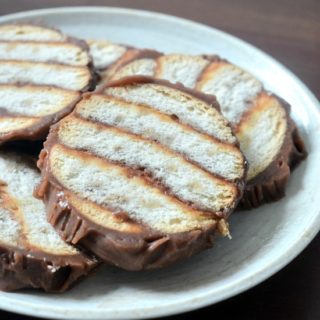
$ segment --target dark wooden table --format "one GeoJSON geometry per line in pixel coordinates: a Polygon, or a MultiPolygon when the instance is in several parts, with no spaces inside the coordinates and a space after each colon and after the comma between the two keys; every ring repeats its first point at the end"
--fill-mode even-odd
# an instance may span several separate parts
{"type": "MultiPolygon", "coordinates": [[[[0,0],[0,15],[16,12],[46,7],[55,7],[67,5],[104,5],[128,7],[162,12],[183,17],[204,23],[231,33],[249,42],[270,54],[289,68],[320,98],[320,0],[173,0],[119,0],[111,1],[60,0],[52,1],[26,0],[22,1],[14,0],[0,0]]],[[[179,320],[205,318],[229,319],[234,318],[240,319],[279,320],[320,320],[320,235],[318,235],[303,253],[284,269],[268,280],[254,288],[242,294],[221,303],[196,311],[168,318],[179,320]]],[[[0,311],[0,320],[28,320],[28,317],[0,311]]]]}

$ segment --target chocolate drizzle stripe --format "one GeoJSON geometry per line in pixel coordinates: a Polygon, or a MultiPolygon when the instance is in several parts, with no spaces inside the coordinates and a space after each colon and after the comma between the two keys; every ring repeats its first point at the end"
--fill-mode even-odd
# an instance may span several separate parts
{"type": "Polygon", "coordinates": [[[200,56],[208,61],[208,64],[206,65],[198,76],[196,80],[196,86],[201,82],[207,72],[211,68],[213,63],[217,63],[222,61],[219,56],[215,55],[202,55],[200,56]]]}
{"type": "MultiPolygon", "coordinates": [[[[221,212],[217,212],[201,210],[198,210],[186,201],[182,200],[174,194],[173,194],[171,190],[160,183],[156,184],[153,180],[148,178],[146,175],[135,169],[132,169],[122,164],[117,164],[113,163],[108,159],[100,157],[88,152],[77,150],[61,144],[55,144],[51,150],[56,147],[64,149],[63,153],[64,152],[71,154],[77,159],[82,159],[98,161],[105,166],[112,166],[123,171],[124,174],[127,175],[127,179],[133,176],[139,179],[141,183],[144,187],[152,189],[153,188],[157,189],[162,192],[162,195],[166,197],[168,201],[174,203],[178,206],[186,210],[191,214],[195,216],[206,216],[214,218],[221,218],[221,212]]],[[[72,193],[75,193],[79,197],[85,200],[82,196],[73,190],[69,190],[53,173],[51,173],[54,178],[56,184],[63,190],[65,189],[72,193]]],[[[118,208],[113,209],[100,204],[93,202],[98,206],[104,209],[109,210],[117,210],[118,208]]]]}
{"type": "MultiPolygon", "coordinates": [[[[211,63],[214,61],[210,59],[209,56],[203,55],[200,55],[196,56],[190,56],[193,57],[198,57],[203,59],[206,60],[207,64],[205,65],[197,76],[195,80],[195,84],[197,84],[202,77],[205,72],[209,67],[211,63]]],[[[156,60],[157,65],[155,69],[156,70],[155,75],[159,74],[160,70],[161,71],[159,63],[159,60],[162,58],[166,58],[167,55],[163,54],[156,60]]],[[[158,78],[161,78],[157,76],[155,76],[158,78]]],[[[191,89],[195,89],[197,88],[193,88],[191,89]]],[[[183,56],[185,56],[184,54],[183,56]]],[[[170,57],[170,54],[169,55],[170,57]]]]}
{"type": "MultiPolygon", "coordinates": [[[[127,101],[124,99],[110,95],[109,93],[105,92],[106,89],[114,87],[122,87],[127,85],[146,84],[154,84],[176,90],[180,91],[205,103],[209,107],[213,108],[218,111],[219,114],[225,123],[226,126],[230,126],[229,122],[224,118],[222,117],[220,107],[214,95],[205,94],[185,87],[179,83],[173,84],[165,80],[161,79],[157,79],[147,76],[142,76],[137,75],[128,77],[113,81],[100,88],[96,92],[99,94],[103,94],[119,101],[124,102],[128,104],[133,104],[151,109],[157,111],[162,114],[165,114],[158,110],[151,105],[145,104],[140,104],[133,102],[127,101]]],[[[189,124],[182,122],[178,119],[174,119],[179,121],[184,125],[200,133],[207,135],[216,140],[224,144],[228,144],[233,145],[239,147],[238,141],[232,142],[224,141],[214,136],[208,134],[203,130],[196,128],[189,124]]],[[[175,115],[166,114],[166,115],[171,116],[175,115]]],[[[233,134],[232,128],[231,133],[233,134]]]]}
{"type": "MultiPolygon", "coordinates": [[[[52,46],[65,47],[70,46],[77,47],[84,50],[84,46],[81,44],[79,44],[79,41],[67,41],[69,40],[63,41],[56,41],[46,40],[42,41],[28,40],[12,40],[14,41],[6,40],[1,40],[0,38],[0,44],[12,44],[13,46],[21,44],[24,45],[39,45],[39,46],[43,45],[47,45],[48,47],[52,46]]],[[[90,58],[89,54],[87,53],[85,48],[86,55],[90,58]]]]}
{"type": "MultiPolygon", "coordinates": [[[[135,54],[135,55],[130,58],[132,59],[127,59],[124,61],[118,61],[121,63],[121,67],[122,67],[134,61],[142,59],[154,59],[154,60],[162,56],[162,53],[159,52],[155,50],[145,49],[134,49],[130,48],[129,50],[134,50],[135,54]]],[[[123,57],[119,58],[121,59],[125,58],[123,57]]]]}
{"type": "Polygon", "coordinates": [[[124,56],[129,49],[133,49],[133,48],[125,44],[119,43],[115,44],[106,40],[105,40],[86,39],[85,42],[89,49],[89,54],[93,56],[91,51],[93,46],[101,41],[102,42],[102,46],[105,46],[104,41],[106,41],[106,45],[108,46],[109,44],[114,45],[121,48],[125,50],[119,57],[112,62],[107,64],[100,67],[96,67],[94,59],[92,56],[92,61],[95,69],[97,73],[98,73],[100,77],[112,67],[124,56]]]}
{"type": "MultiPolygon", "coordinates": [[[[82,117],[79,113],[73,113],[71,117],[66,118],[65,122],[71,121],[78,121],[81,126],[81,121],[84,125],[95,126],[98,130],[99,126],[102,130],[106,129],[114,133],[119,133],[119,135],[125,136],[129,139],[132,139],[147,143],[160,148],[162,153],[174,157],[179,157],[183,161],[188,164],[192,165],[196,170],[200,170],[214,178],[226,184],[234,186],[234,183],[238,181],[241,177],[234,179],[229,179],[225,177],[211,171],[205,168],[199,163],[195,161],[191,160],[188,154],[172,149],[168,146],[156,140],[151,139],[122,128],[123,127],[117,127],[106,124],[99,121],[86,118],[82,117]]],[[[87,149],[80,148],[73,148],[80,151],[85,151],[99,158],[106,159],[98,154],[87,149]]],[[[121,165],[120,161],[114,161],[109,158],[109,162],[121,165]]],[[[230,145],[225,145],[227,150],[230,145]]],[[[232,146],[237,153],[239,151],[232,146]]],[[[61,128],[59,129],[58,136],[59,136],[61,128]]],[[[60,143],[63,144],[60,139],[59,140],[60,143]]],[[[125,166],[131,167],[126,164],[125,166]]]]}
{"type": "MultiPolygon", "coordinates": [[[[94,90],[96,81],[96,76],[93,70],[87,66],[78,66],[66,65],[57,63],[49,62],[39,62],[19,60],[0,60],[0,65],[12,64],[17,65],[28,66],[30,69],[33,66],[37,66],[41,65],[43,67],[53,66],[57,69],[61,70],[65,69],[74,70],[83,70],[87,72],[87,80],[85,85],[79,89],[74,91],[84,92],[94,90]]],[[[17,81],[5,83],[0,84],[17,85],[32,85],[41,86],[42,84],[37,82],[37,78],[36,80],[31,82],[29,81],[17,81]]],[[[43,86],[50,86],[56,88],[60,88],[66,90],[73,90],[71,89],[67,89],[57,85],[53,85],[43,84],[43,86]]]]}
{"type": "MultiPolygon", "coordinates": [[[[200,135],[206,140],[212,141],[213,143],[225,146],[233,147],[233,149],[239,151],[237,142],[232,143],[225,141],[223,141],[218,138],[191,126],[191,125],[182,122],[179,118],[169,114],[160,111],[156,109],[151,105],[140,104],[133,102],[129,102],[118,97],[103,93],[85,93],[83,96],[83,100],[84,104],[91,96],[99,97],[99,99],[105,99],[106,101],[110,101],[118,102],[121,106],[121,108],[126,107],[124,108],[129,108],[133,107],[151,114],[159,118],[160,122],[162,117],[167,122],[173,122],[177,125],[182,129],[186,131],[191,132],[195,134],[200,135]]],[[[77,110],[81,108],[81,103],[75,109],[75,114],[80,117],[91,121],[95,121],[104,125],[108,126],[109,125],[98,120],[90,119],[81,115],[81,111],[77,110]]]]}
{"type": "MultiPolygon", "coordinates": [[[[60,112],[64,109],[69,107],[72,104],[76,104],[80,99],[80,95],[78,92],[74,91],[62,91],[64,90],[60,88],[56,90],[61,90],[61,95],[68,94],[72,93],[73,97],[73,99],[66,99],[70,101],[67,101],[69,102],[63,101],[64,104],[61,104],[61,107],[57,110],[53,112],[49,113],[45,115],[38,115],[36,114],[32,115],[28,115],[22,112],[23,113],[14,112],[10,111],[10,106],[4,106],[5,102],[0,102],[0,118],[4,118],[9,117],[15,118],[38,119],[49,117],[60,112]]],[[[43,90],[42,92],[47,95],[47,92],[43,91],[49,88],[50,87],[42,86],[26,86],[26,87],[32,91],[32,89],[37,90],[43,90]]],[[[11,87],[13,90],[16,89],[18,90],[25,87],[25,86],[18,86],[14,85],[10,86],[4,85],[7,87],[11,87]]],[[[1,89],[4,87],[0,85],[0,95],[1,93],[1,89]]],[[[31,94],[33,93],[35,92],[31,92],[31,94]]],[[[40,92],[35,93],[36,94],[40,92]]]]}
{"type": "MultiPolygon", "coordinates": [[[[147,185],[149,185],[162,191],[162,193],[168,195],[177,201],[185,204],[196,210],[206,212],[209,216],[218,214],[220,216],[217,212],[211,211],[202,207],[200,203],[197,203],[183,199],[176,194],[162,179],[156,178],[152,173],[152,169],[145,167],[140,167],[138,170],[131,165],[126,164],[120,161],[115,161],[105,157],[101,156],[96,153],[84,148],[76,148],[72,147],[71,149],[74,150],[84,152],[88,155],[92,156],[92,158],[96,158],[122,168],[130,170],[130,174],[143,179],[147,185]]],[[[238,187],[228,181],[229,180],[217,178],[222,182],[231,186],[235,188],[235,199],[240,191],[239,191],[238,187]]],[[[61,143],[64,147],[70,148],[70,146],[61,143]]],[[[203,170],[198,167],[194,167],[197,169],[203,170]]],[[[213,176],[216,178],[218,176],[213,176]]],[[[106,207],[102,207],[106,209],[106,207]]]]}
{"type": "Polygon", "coordinates": [[[45,67],[50,66],[52,66],[58,69],[80,70],[84,70],[88,71],[88,76],[90,73],[90,71],[86,65],[84,66],[80,66],[68,65],[56,62],[43,62],[37,61],[17,60],[14,59],[10,60],[1,60],[0,58],[0,63],[1,65],[8,64],[14,64],[18,65],[19,64],[31,67],[35,65],[40,65],[45,67]]]}
{"type": "Polygon", "coordinates": [[[7,88],[9,87],[12,88],[17,88],[17,89],[21,88],[25,88],[26,90],[39,89],[47,90],[54,89],[63,93],[70,94],[79,94],[79,92],[74,90],[63,88],[39,84],[22,84],[0,83],[0,91],[2,87],[3,88],[7,88]]]}
{"type": "Polygon", "coordinates": [[[133,48],[128,48],[128,50],[113,64],[107,68],[105,69],[107,73],[104,74],[103,79],[104,81],[108,81],[112,80],[113,76],[122,68],[137,60],[144,59],[152,59],[154,60],[162,55],[162,54],[154,50],[144,49],[144,50],[133,48]]]}
{"type": "MultiPolygon", "coordinates": [[[[197,80],[196,83],[195,88],[198,88],[199,84],[201,84],[202,81],[206,79],[206,76],[209,71],[212,76],[211,70],[212,72],[212,69],[219,69],[222,63],[222,65],[226,65],[233,66],[238,68],[238,67],[228,62],[227,60],[223,59],[216,55],[204,55],[200,56],[207,60],[209,62],[199,75],[197,80]]],[[[214,77],[209,78],[212,79],[214,79],[214,77]]]]}
{"type": "MultiPolygon", "coordinates": [[[[75,43],[69,42],[60,42],[46,41],[42,42],[36,41],[10,41],[0,40],[0,45],[3,44],[7,44],[10,46],[16,46],[16,47],[20,45],[30,45],[30,47],[45,47],[49,51],[51,47],[55,47],[55,48],[59,47],[62,48],[71,47],[76,48],[83,49],[82,47],[75,43]]],[[[67,66],[86,67],[91,63],[92,63],[91,58],[88,52],[84,51],[81,51],[86,54],[86,60],[84,64],[74,64],[59,62],[54,60],[50,60],[42,61],[31,59],[26,59],[24,58],[20,60],[4,59],[1,61],[18,61],[33,62],[38,63],[55,64],[63,66],[67,66]]]]}

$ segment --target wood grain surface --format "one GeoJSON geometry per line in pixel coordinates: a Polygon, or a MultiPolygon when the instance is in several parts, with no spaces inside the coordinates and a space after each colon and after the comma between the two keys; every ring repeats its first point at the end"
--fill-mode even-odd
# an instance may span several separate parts
{"type": "MultiPolygon", "coordinates": [[[[149,0],[117,0],[111,1],[58,0],[54,1],[26,0],[22,1],[12,0],[0,0],[0,15],[34,9],[49,7],[91,5],[128,7],[156,11],[179,16],[206,24],[228,32],[249,42],[270,54],[294,72],[313,92],[320,100],[320,0],[149,0]]],[[[242,294],[228,300],[206,308],[180,315],[166,318],[179,320],[192,319],[203,319],[207,318],[226,319],[288,320],[320,320],[320,235],[318,235],[303,253],[284,269],[260,285],[242,294]]],[[[32,318],[0,311],[0,320],[26,320],[32,318]]]]}

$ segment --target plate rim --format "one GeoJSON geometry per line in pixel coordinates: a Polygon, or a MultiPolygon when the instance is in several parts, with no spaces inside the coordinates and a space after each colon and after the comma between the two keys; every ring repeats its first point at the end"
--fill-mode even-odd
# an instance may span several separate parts
{"type": "MultiPolygon", "coordinates": [[[[292,245],[289,250],[281,255],[274,257],[256,273],[242,278],[236,282],[234,281],[222,290],[217,298],[209,289],[200,297],[195,298],[191,296],[187,301],[169,304],[161,309],[153,307],[139,307],[138,313],[133,313],[130,309],[114,311],[106,309],[101,309],[95,314],[93,309],[89,317],[82,317],[82,319],[120,319],[129,318],[133,319],[142,318],[152,318],[177,314],[190,311],[216,303],[241,293],[259,284],[272,276],[288,264],[303,251],[316,235],[320,229],[320,209],[309,222],[307,234],[299,239],[292,245]]],[[[306,98],[310,99],[310,105],[317,114],[319,124],[320,122],[320,110],[319,101],[306,85],[291,71],[270,55],[251,44],[239,38],[219,29],[197,22],[191,20],[162,13],[144,10],[120,7],[98,6],[67,6],[23,11],[11,14],[0,16],[0,23],[12,22],[16,19],[34,19],[38,16],[48,14],[71,13],[78,13],[85,12],[89,14],[105,11],[110,14],[127,14],[135,16],[155,17],[157,19],[165,20],[182,25],[187,24],[191,27],[200,30],[204,30],[218,34],[236,43],[241,47],[246,48],[263,56],[285,72],[290,77],[306,98]]],[[[60,309],[55,307],[51,310],[46,309],[32,308],[29,303],[21,302],[17,310],[17,305],[7,303],[5,299],[0,299],[0,308],[4,310],[28,315],[46,317],[53,317],[61,319],[73,319],[76,317],[69,313],[64,313],[65,308],[60,309]]]]}

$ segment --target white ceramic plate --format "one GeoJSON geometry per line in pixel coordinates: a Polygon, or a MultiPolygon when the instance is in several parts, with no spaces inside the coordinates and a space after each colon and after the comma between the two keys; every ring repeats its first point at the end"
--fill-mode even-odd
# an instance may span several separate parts
{"type": "Polygon", "coordinates": [[[0,23],[20,20],[39,21],[57,27],[70,34],[84,38],[104,38],[141,47],[149,47],[168,52],[203,53],[217,53],[250,71],[263,81],[267,87],[290,102],[292,106],[292,115],[299,127],[306,142],[309,153],[308,159],[295,171],[290,180],[286,198],[276,203],[264,206],[254,211],[234,214],[231,218],[231,223],[233,240],[219,239],[214,249],[200,254],[178,265],[162,270],[143,273],[131,273],[111,268],[106,268],[63,295],[50,295],[33,291],[26,291],[22,293],[0,293],[0,308],[30,315],[54,318],[101,319],[145,318],[162,316],[191,310],[217,302],[237,294],[263,281],[283,267],[299,254],[318,232],[320,225],[320,199],[319,195],[320,159],[320,124],[319,103],[303,83],[284,67],[267,55],[248,44],[223,32],[192,22],[174,17],[149,12],[114,8],[90,7],[74,7],[41,10],[15,14],[0,18],[0,23]]]}

